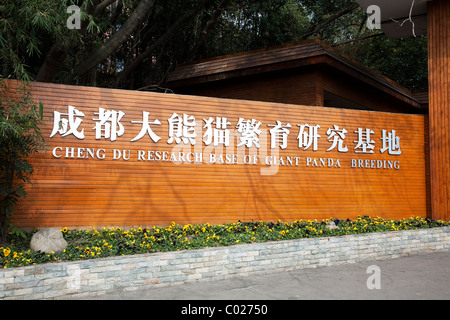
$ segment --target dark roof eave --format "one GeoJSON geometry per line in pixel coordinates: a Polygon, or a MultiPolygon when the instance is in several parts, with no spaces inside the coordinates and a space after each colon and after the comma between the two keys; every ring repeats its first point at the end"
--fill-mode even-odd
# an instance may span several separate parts
{"type": "Polygon", "coordinates": [[[272,52],[268,50],[260,52],[236,55],[232,55],[222,59],[209,60],[202,62],[180,66],[179,70],[174,72],[168,81],[168,86],[175,88],[182,86],[188,86],[217,81],[281,70],[290,69],[323,64],[339,70],[355,78],[381,90],[414,107],[419,110],[423,110],[420,103],[409,90],[400,86],[400,85],[378,73],[339,53],[329,46],[318,41],[313,40],[299,46],[309,46],[303,50],[298,49],[298,55],[294,54],[290,56],[286,55],[277,60],[276,53],[282,53],[284,48],[295,48],[295,46],[279,47],[272,52]],[[207,68],[202,69],[206,64],[217,66],[208,72],[207,68]],[[255,61],[257,54],[265,54],[266,58],[255,61]]]}

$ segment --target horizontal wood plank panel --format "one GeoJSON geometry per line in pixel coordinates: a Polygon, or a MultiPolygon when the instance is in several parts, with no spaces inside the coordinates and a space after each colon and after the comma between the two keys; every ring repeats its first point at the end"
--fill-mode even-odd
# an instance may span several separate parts
{"type": "MultiPolygon", "coordinates": [[[[350,218],[365,214],[390,218],[427,216],[426,191],[424,117],[420,115],[396,114],[249,101],[119,90],[34,83],[32,92],[35,100],[43,102],[45,124],[41,130],[48,144],[47,150],[31,158],[35,169],[27,198],[21,202],[12,221],[21,227],[50,226],[78,226],[147,225],[176,223],[220,223],[247,220],[350,218]],[[197,137],[194,145],[168,145],[168,119],[174,114],[195,116],[197,137]],[[96,139],[94,125],[100,108],[125,112],[120,122],[124,127],[124,133],[114,141],[104,138],[96,139]],[[58,133],[50,138],[53,129],[54,111],[67,114],[69,104],[84,113],[79,130],[84,129],[84,139],[78,139],[73,135],[62,136],[58,133]],[[228,118],[231,133],[230,146],[221,148],[204,145],[202,138],[206,131],[204,119],[218,116],[228,118]],[[240,135],[235,128],[239,118],[261,120],[260,149],[237,146],[240,135]],[[299,124],[320,125],[317,151],[298,147],[299,124]],[[270,149],[269,125],[275,125],[277,121],[292,124],[285,149],[270,149]],[[359,154],[354,152],[357,128],[371,128],[374,132],[372,138],[375,142],[374,154],[359,154]],[[347,129],[345,140],[349,152],[327,151],[331,144],[325,132],[334,125],[347,129]],[[380,154],[382,129],[395,131],[400,140],[401,155],[380,154]],[[159,161],[148,159],[148,151],[172,154],[202,154],[202,163],[159,161]],[[142,121],[142,111],[149,111],[149,121],[159,120],[162,125],[151,125],[152,130],[162,139],[156,143],[146,134],[141,140],[130,142],[140,132],[142,125],[130,121],[142,121]],[[368,165],[398,161],[399,169],[381,169],[352,167],[352,159],[368,165]],[[208,164],[210,153],[236,156],[238,160],[235,164],[208,164]],[[113,160],[114,150],[130,150],[130,160],[113,160]],[[80,149],[80,156],[86,156],[88,148],[96,151],[101,150],[105,158],[77,158],[80,149]],[[285,165],[269,166],[263,160],[274,156],[283,157],[285,165]],[[244,164],[244,156],[260,156],[255,164],[244,164]],[[325,159],[325,166],[320,166],[320,158],[325,159]],[[330,168],[327,161],[334,161],[330,168]],[[287,165],[289,157],[293,165],[287,165]],[[139,161],[139,151],[143,157],[139,161]],[[338,159],[340,167],[335,166],[338,159]]],[[[9,82],[8,95],[13,95],[15,82],[9,82]]]]}
{"type": "Polygon", "coordinates": [[[317,99],[316,76],[312,71],[306,71],[304,72],[298,72],[294,74],[285,74],[271,73],[267,75],[259,75],[203,84],[185,88],[179,88],[176,92],[178,93],[213,97],[271,102],[279,102],[293,104],[304,104],[314,106],[323,105],[322,99],[317,99]]]}

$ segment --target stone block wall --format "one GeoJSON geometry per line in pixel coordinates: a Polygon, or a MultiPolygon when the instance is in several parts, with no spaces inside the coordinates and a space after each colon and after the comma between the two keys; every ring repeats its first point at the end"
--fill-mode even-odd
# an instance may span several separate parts
{"type": "Polygon", "coordinates": [[[410,255],[450,250],[450,227],[429,229],[413,230],[318,238],[247,244],[191,250],[116,257],[59,263],[51,263],[19,268],[0,269],[0,299],[63,299],[71,297],[80,298],[99,295],[111,292],[137,290],[180,284],[195,281],[211,281],[257,274],[286,271],[296,269],[324,267],[358,262],[388,259],[410,255]]]}

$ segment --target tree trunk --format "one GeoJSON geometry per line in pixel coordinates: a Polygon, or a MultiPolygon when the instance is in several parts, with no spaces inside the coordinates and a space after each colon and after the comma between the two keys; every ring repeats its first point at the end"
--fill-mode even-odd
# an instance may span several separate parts
{"type": "Polygon", "coordinates": [[[35,81],[47,82],[51,82],[55,77],[60,67],[67,55],[68,51],[66,46],[56,43],[52,47],[47,55],[43,64],[39,70],[38,74],[35,81]]]}
{"type": "Polygon", "coordinates": [[[207,35],[209,31],[217,21],[220,15],[230,0],[222,0],[222,1],[216,9],[212,16],[206,24],[201,33],[201,36],[194,47],[190,56],[187,60],[187,62],[192,62],[196,57],[199,49],[202,44],[206,38],[207,35]]]}
{"type": "Polygon", "coordinates": [[[121,87],[122,83],[126,80],[131,72],[141,64],[143,60],[149,56],[158,46],[165,44],[182,24],[185,21],[199,12],[210,0],[203,0],[201,4],[197,7],[188,12],[179,18],[159,39],[140,54],[136,58],[134,61],[125,66],[116,83],[116,87],[121,87]]]}
{"type": "Polygon", "coordinates": [[[101,62],[119,47],[139,25],[144,19],[149,11],[155,5],[155,0],[141,0],[130,16],[118,31],[113,34],[110,38],[77,67],[74,75],[67,75],[65,82],[72,82],[74,76],[79,76],[83,75],[101,62]]]}

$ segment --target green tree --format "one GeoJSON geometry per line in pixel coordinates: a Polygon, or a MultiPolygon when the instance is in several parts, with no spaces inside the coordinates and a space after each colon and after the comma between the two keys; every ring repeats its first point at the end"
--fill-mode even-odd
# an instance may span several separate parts
{"type": "Polygon", "coordinates": [[[426,90],[428,87],[428,67],[427,44],[427,35],[401,39],[389,39],[380,32],[371,34],[382,36],[372,37],[339,46],[338,49],[344,53],[349,55],[363,64],[376,71],[397,82],[401,85],[411,90],[416,91],[426,90]]]}
{"type": "Polygon", "coordinates": [[[68,1],[57,1],[7,0],[0,3],[0,77],[17,79],[25,81],[35,79],[41,68],[52,44],[63,38],[66,43],[74,42],[76,34],[70,31],[66,26],[66,20],[68,16],[66,12],[68,1]]]}
{"type": "Polygon", "coordinates": [[[26,70],[32,80],[135,89],[151,84],[162,84],[170,71],[179,63],[252,49],[257,49],[317,36],[331,24],[357,7],[354,2],[347,0],[334,1],[331,7],[327,1],[322,0],[326,10],[312,1],[282,0],[175,0],[168,1],[154,0],[80,0],[76,1],[24,0],[4,0],[0,6],[0,68],[0,76],[5,77],[16,77],[18,67],[26,70]],[[66,27],[67,7],[73,3],[81,8],[81,28],[70,30],[66,27]]]}
{"type": "Polygon", "coordinates": [[[396,40],[388,39],[379,31],[374,32],[365,27],[366,13],[354,0],[116,0],[63,0],[59,1],[43,0],[2,0],[0,8],[0,76],[17,78],[17,73],[24,69],[32,80],[120,88],[137,89],[151,85],[164,86],[166,77],[178,64],[211,57],[267,47],[312,38],[317,38],[410,88],[423,88],[426,81],[425,63],[426,49],[423,41],[417,38],[396,40]],[[70,4],[76,4],[81,10],[81,28],[69,30],[65,23],[70,14],[66,10],[70,4]],[[383,47],[383,54],[373,48],[383,47]],[[420,69],[412,76],[414,68],[420,69]],[[399,68],[406,72],[398,73],[399,68]]]}
{"type": "Polygon", "coordinates": [[[44,141],[40,133],[39,126],[42,115],[42,104],[37,104],[33,101],[29,91],[30,67],[34,60],[40,56],[43,45],[43,38],[41,32],[49,34],[54,26],[49,22],[55,18],[49,14],[53,8],[50,2],[47,11],[36,11],[37,2],[29,1],[25,3],[19,0],[16,7],[8,3],[0,5],[0,77],[17,79],[21,82],[14,97],[7,97],[4,91],[13,89],[6,87],[6,83],[0,79],[0,240],[3,244],[6,240],[7,231],[21,232],[11,224],[10,219],[14,210],[14,206],[20,198],[26,196],[26,184],[30,182],[30,175],[33,171],[31,164],[27,161],[28,156],[38,151],[44,145],[44,141]]]}
{"type": "MultiPolygon", "coordinates": [[[[14,206],[20,198],[26,196],[26,184],[30,182],[30,175],[33,171],[33,168],[27,159],[31,154],[35,153],[44,146],[44,141],[40,133],[39,126],[42,116],[42,104],[37,105],[33,102],[26,84],[21,84],[18,89],[15,99],[5,98],[4,94],[0,99],[0,239],[3,244],[6,240],[7,231],[20,232],[10,224],[10,218],[13,213],[14,206]]],[[[0,91],[6,90],[3,82],[0,91]]]]}

